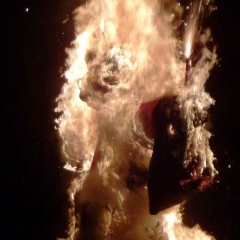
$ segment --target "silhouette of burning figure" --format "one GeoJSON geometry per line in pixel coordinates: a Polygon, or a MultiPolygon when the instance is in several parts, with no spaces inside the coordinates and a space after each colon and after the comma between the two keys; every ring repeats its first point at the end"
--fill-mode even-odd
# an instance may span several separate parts
{"type": "MultiPolygon", "coordinates": [[[[130,165],[128,175],[125,179],[127,187],[131,190],[147,184],[149,197],[149,206],[150,214],[156,214],[161,211],[178,204],[182,202],[200,190],[204,189],[212,183],[212,177],[207,167],[203,172],[197,170],[201,162],[201,156],[191,156],[193,150],[187,149],[188,133],[187,118],[182,115],[182,104],[178,96],[166,95],[158,99],[141,104],[136,116],[142,127],[142,131],[145,135],[145,139],[149,139],[154,142],[152,156],[150,162],[149,169],[143,168],[133,164],[130,165]],[[183,162],[186,157],[191,159],[187,167],[183,167],[183,162]]],[[[101,112],[101,106],[105,101],[105,94],[111,91],[121,80],[121,68],[115,56],[109,57],[105,57],[102,61],[104,66],[91,64],[94,60],[96,56],[92,51],[86,55],[86,62],[91,65],[90,70],[86,77],[88,84],[80,93],[81,100],[87,102],[89,106],[101,112]]],[[[202,127],[208,121],[207,112],[204,108],[200,110],[195,109],[192,120],[193,128],[202,127]]],[[[102,133],[100,133],[92,164],[92,169],[94,169],[104,153],[100,151],[102,138],[107,136],[102,133]]],[[[191,65],[189,59],[186,60],[186,84],[189,84],[189,78],[191,71],[191,65]]],[[[131,63],[126,62],[126,67],[131,63]]]]}
{"type": "MultiPolygon", "coordinates": [[[[125,1],[120,5],[116,0],[102,5],[93,1],[78,10],[77,27],[78,36],[69,52],[67,78],[68,82],[64,85],[62,93],[58,99],[58,111],[64,112],[59,121],[59,131],[63,141],[63,150],[67,159],[66,169],[76,172],[76,178],[71,184],[69,191],[71,205],[71,234],[80,239],[105,239],[105,235],[114,238],[119,236],[123,239],[146,239],[158,235],[161,216],[150,216],[180,203],[211,184],[217,172],[213,166],[214,157],[209,145],[210,133],[204,128],[208,118],[208,109],[214,102],[204,87],[210,70],[216,62],[214,50],[207,47],[211,34],[204,34],[199,43],[194,45],[200,49],[195,54],[190,41],[186,63],[186,76],[184,76],[184,68],[182,50],[178,45],[185,45],[173,36],[169,24],[169,15],[159,16],[152,13],[156,3],[125,1]],[[108,8],[108,14],[98,14],[108,8]],[[139,238],[142,232],[148,236],[139,238]],[[138,14],[131,14],[134,10],[138,14]],[[121,16],[128,16],[124,20],[121,16]],[[145,12],[146,18],[141,15],[145,12]]],[[[189,32],[197,26],[190,25],[189,32]]],[[[174,9],[180,6],[174,4],[174,9]]]]}

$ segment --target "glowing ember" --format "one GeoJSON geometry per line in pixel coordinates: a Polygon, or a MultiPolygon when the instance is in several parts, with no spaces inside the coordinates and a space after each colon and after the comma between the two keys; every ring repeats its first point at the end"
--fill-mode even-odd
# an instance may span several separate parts
{"type": "Polygon", "coordinates": [[[178,159],[178,168],[171,167],[165,170],[152,167],[161,178],[167,172],[170,181],[179,172],[183,171],[185,175],[177,178],[177,187],[181,191],[202,190],[211,184],[217,172],[213,165],[214,157],[209,145],[210,133],[204,128],[207,121],[207,111],[214,101],[205,90],[205,83],[216,60],[215,50],[207,47],[211,37],[209,30],[199,32],[199,23],[209,1],[197,1],[185,8],[174,1],[170,4],[165,1],[144,0],[102,1],[93,0],[75,10],[77,36],[68,52],[67,67],[65,74],[66,81],[57,100],[58,104],[56,111],[63,113],[56,121],[62,142],[63,157],[66,162],[65,169],[74,172],[75,178],[68,189],[69,199],[72,207],[69,211],[68,239],[136,239],[140,240],[153,239],[211,239],[203,231],[196,227],[192,229],[183,226],[181,219],[177,217],[178,207],[171,208],[165,212],[158,212],[168,207],[178,204],[186,198],[181,198],[163,207],[158,205],[153,217],[149,214],[148,203],[148,191],[151,187],[146,184],[152,173],[149,168],[154,160],[158,163],[165,150],[172,160],[178,159]],[[180,20],[183,15],[183,9],[187,10],[189,18],[185,25],[186,29],[182,33],[180,20]],[[201,55],[194,56],[194,44],[201,46],[201,55]],[[181,42],[174,34],[173,30],[176,26],[182,37],[181,42]],[[185,56],[188,60],[187,70],[181,54],[183,47],[185,56]]]}

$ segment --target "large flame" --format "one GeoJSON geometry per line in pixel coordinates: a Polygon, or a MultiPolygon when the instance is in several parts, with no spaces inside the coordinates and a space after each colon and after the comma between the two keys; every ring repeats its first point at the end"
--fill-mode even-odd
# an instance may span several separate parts
{"type": "MultiPolygon", "coordinates": [[[[178,208],[173,208],[164,213],[153,216],[148,215],[148,199],[145,179],[152,151],[152,145],[153,139],[147,137],[141,124],[136,117],[142,103],[157,99],[167,94],[176,95],[182,107],[182,117],[188,120],[188,137],[187,150],[191,149],[192,156],[201,156],[201,163],[195,174],[200,174],[208,167],[213,178],[217,172],[213,166],[214,157],[208,142],[211,135],[202,125],[193,126],[195,113],[206,111],[214,101],[205,90],[204,85],[209,75],[209,71],[216,61],[215,53],[206,48],[206,43],[211,37],[208,30],[198,38],[202,45],[202,54],[193,68],[187,85],[185,81],[185,64],[182,60],[182,55],[179,49],[179,39],[174,35],[173,28],[179,22],[177,18],[181,18],[183,9],[175,0],[170,4],[165,1],[143,0],[101,1],[93,0],[75,10],[76,28],[76,38],[68,51],[67,68],[65,75],[66,81],[57,100],[58,106],[56,111],[63,113],[57,120],[59,134],[62,140],[62,147],[63,157],[66,162],[65,168],[77,174],[68,191],[72,207],[69,212],[69,239],[136,239],[140,240],[153,239],[212,239],[197,227],[193,229],[185,228],[177,216],[178,208]],[[93,219],[88,226],[81,226],[78,215],[86,212],[93,219]],[[76,209],[75,205],[83,206],[79,214],[76,209]]],[[[196,22],[186,33],[186,37],[182,40],[186,58],[190,57],[194,41],[196,22]]],[[[191,161],[187,151],[183,165],[187,168],[191,161]]],[[[199,8],[198,12],[204,11],[199,8]]]]}

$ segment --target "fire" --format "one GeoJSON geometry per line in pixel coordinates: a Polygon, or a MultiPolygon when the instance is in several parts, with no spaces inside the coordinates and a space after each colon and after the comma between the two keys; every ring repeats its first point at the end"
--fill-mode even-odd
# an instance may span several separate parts
{"type": "Polygon", "coordinates": [[[100,28],[103,34],[104,30],[104,20],[102,19],[100,23],[100,28]]]}
{"type": "Polygon", "coordinates": [[[190,57],[191,51],[191,42],[189,41],[187,41],[186,46],[185,53],[185,57],[188,59],[190,57]]]}
{"type": "Polygon", "coordinates": [[[168,238],[166,239],[175,240],[184,240],[189,239],[200,240],[204,239],[205,240],[214,240],[215,238],[205,233],[201,230],[199,226],[194,226],[192,229],[188,228],[182,224],[181,217],[178,212],[179,210],[179,206],[172,207],[174,208],[169,209],[167,213],[163,213],[163,218],[162,223],[164,230],[164,232],[167,232],[168,238]]]}
{"type": "MultiPolygon", "coordinates": [[[[64,75],[66,81],[57,100],[58,105],[56,111],[63,113],[56,121],[59,134],[62,140],[62,148],[63,158],[66,163],[64,168],[73,172],[76,177],[72,182],[68,190],[70,203],[72,207],[69,211],[70,223],[68,227],[69,240],[78,239],[97,239],[132,239],[144,240],[149,239],[212,239],[199,228],[189,229],[183,225],[177,214],[178,207],[151,217],[148,212],[147,175],[154,139],[148,136],[143,126],[147,121],[147,114],[143,122],[139,121],[138,114],[143,103],[150,102],[168,95],[178,96],[177,100],[181,107],[180,116],[186,120],[188,136],[185,156],[183,163],[184,168],[188,169],[195,157],[200,156],[199,168],[193,169],[200,178],[206,167],[210,172],[212,181],[217,172],[213,164],[215,158],[209,146],[209,139],[211,135],[204,127],[204,118],[203,114],[215,102],[205,90],[204,85],[209,75],[209,71],[214,65],[216,61],[216,53],[209,50],[204,43],[202,49],[203,54],[192,69],[188,86],[185,82],[185,64],[178,49],[179,41],[174,35],[172,28],[175,15],[181,17],[183,8],[175,2],[166,5],[166,1],[144,0],[129,1],[105,0],[101,1],[93,0],[75,10],[76,22],[76,37],[71,48],[67,49],[68,57],[66,61],[67,69],[64,75]],[[80,220],[87,215],[93,221],[87,226],[83,224],[88,219],[80,220]],[[77,213],[77,204],[82,208],[77,213]]],[[[185,57],[189,58],[192,51],[194,38],[182,44],[185,46],[185,57]]],[[[187,30],[191,33],[195,31],[196,23],[187,30]]],[[[176,131],[170,125],[169,132],[174,136],[176,131]]],[[[203,33],[201,38],[207,41],[210,36],[203,33]]]]}

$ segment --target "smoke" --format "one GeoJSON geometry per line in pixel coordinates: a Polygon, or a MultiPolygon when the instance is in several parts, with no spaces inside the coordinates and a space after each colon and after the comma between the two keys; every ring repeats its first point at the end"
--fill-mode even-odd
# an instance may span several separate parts
{"type": "MultiPolygon", "coordinates": [[[[171,223],[172,219],[168,217],[177,212],[179,208],[174,208],[165,213],[161,213],[155,216],[150,216],[148,212],[148,199],[146,182],[149,163],[152,153],[153,139],[146,135],[141,122],[138,117],[141,104],[147,102],[158,99],[166,95],[178,96],[178,102],[183,106],[181,116],[187,120],[189,133],[187,149],[191,149],[192,156],[200,156],[201,162],[198,175],[208,166],[213,178],[216,173],[213,163],[214,157],[208,142],[211,135],[203,126],[193,126],[196,113],[206,111],[215,102],[205,90],[204,86],[209,74],[210,69],[215,65],[216,57],[213,47],[210,51],[207,45],[211,39],[210,32],[206,30],[197,40],[192,37],[179,38],[176,33],[179,28],[184,11],[183,7],[176,2],[145,0],[130,1],[124,0],[100,1],[92,0],[76,9],[74,13],[76,36],[71,48],[67,49],[68,57],[66,61],[65,83],[57,100],[58,104],[56,111],[61,112],[61,116],[56,120],[59,134],[62,140],[62,151],[66,169],[73,171],[76,177],[68,190],[70,202],[72,206],[69,210],[69,239],[143,239],[211,239],[198,228],[188,229],[182,225],[181,220],[177,218],[171,223]],[[201,48],[201,53],[194,63],[188,85],[185,80],[185,66],[183,50],[187,44],[191,46],[187,58],[193,50],[194,40],[201,48]],[[202,237],[196,238],[201,233],[202,237]]],[[[185,165],[186,169],[191,162],[187,155],[185,165]]],[[[197,25],[195,20],[195,25],[190,28],[195,29],[197,25]]]]}

